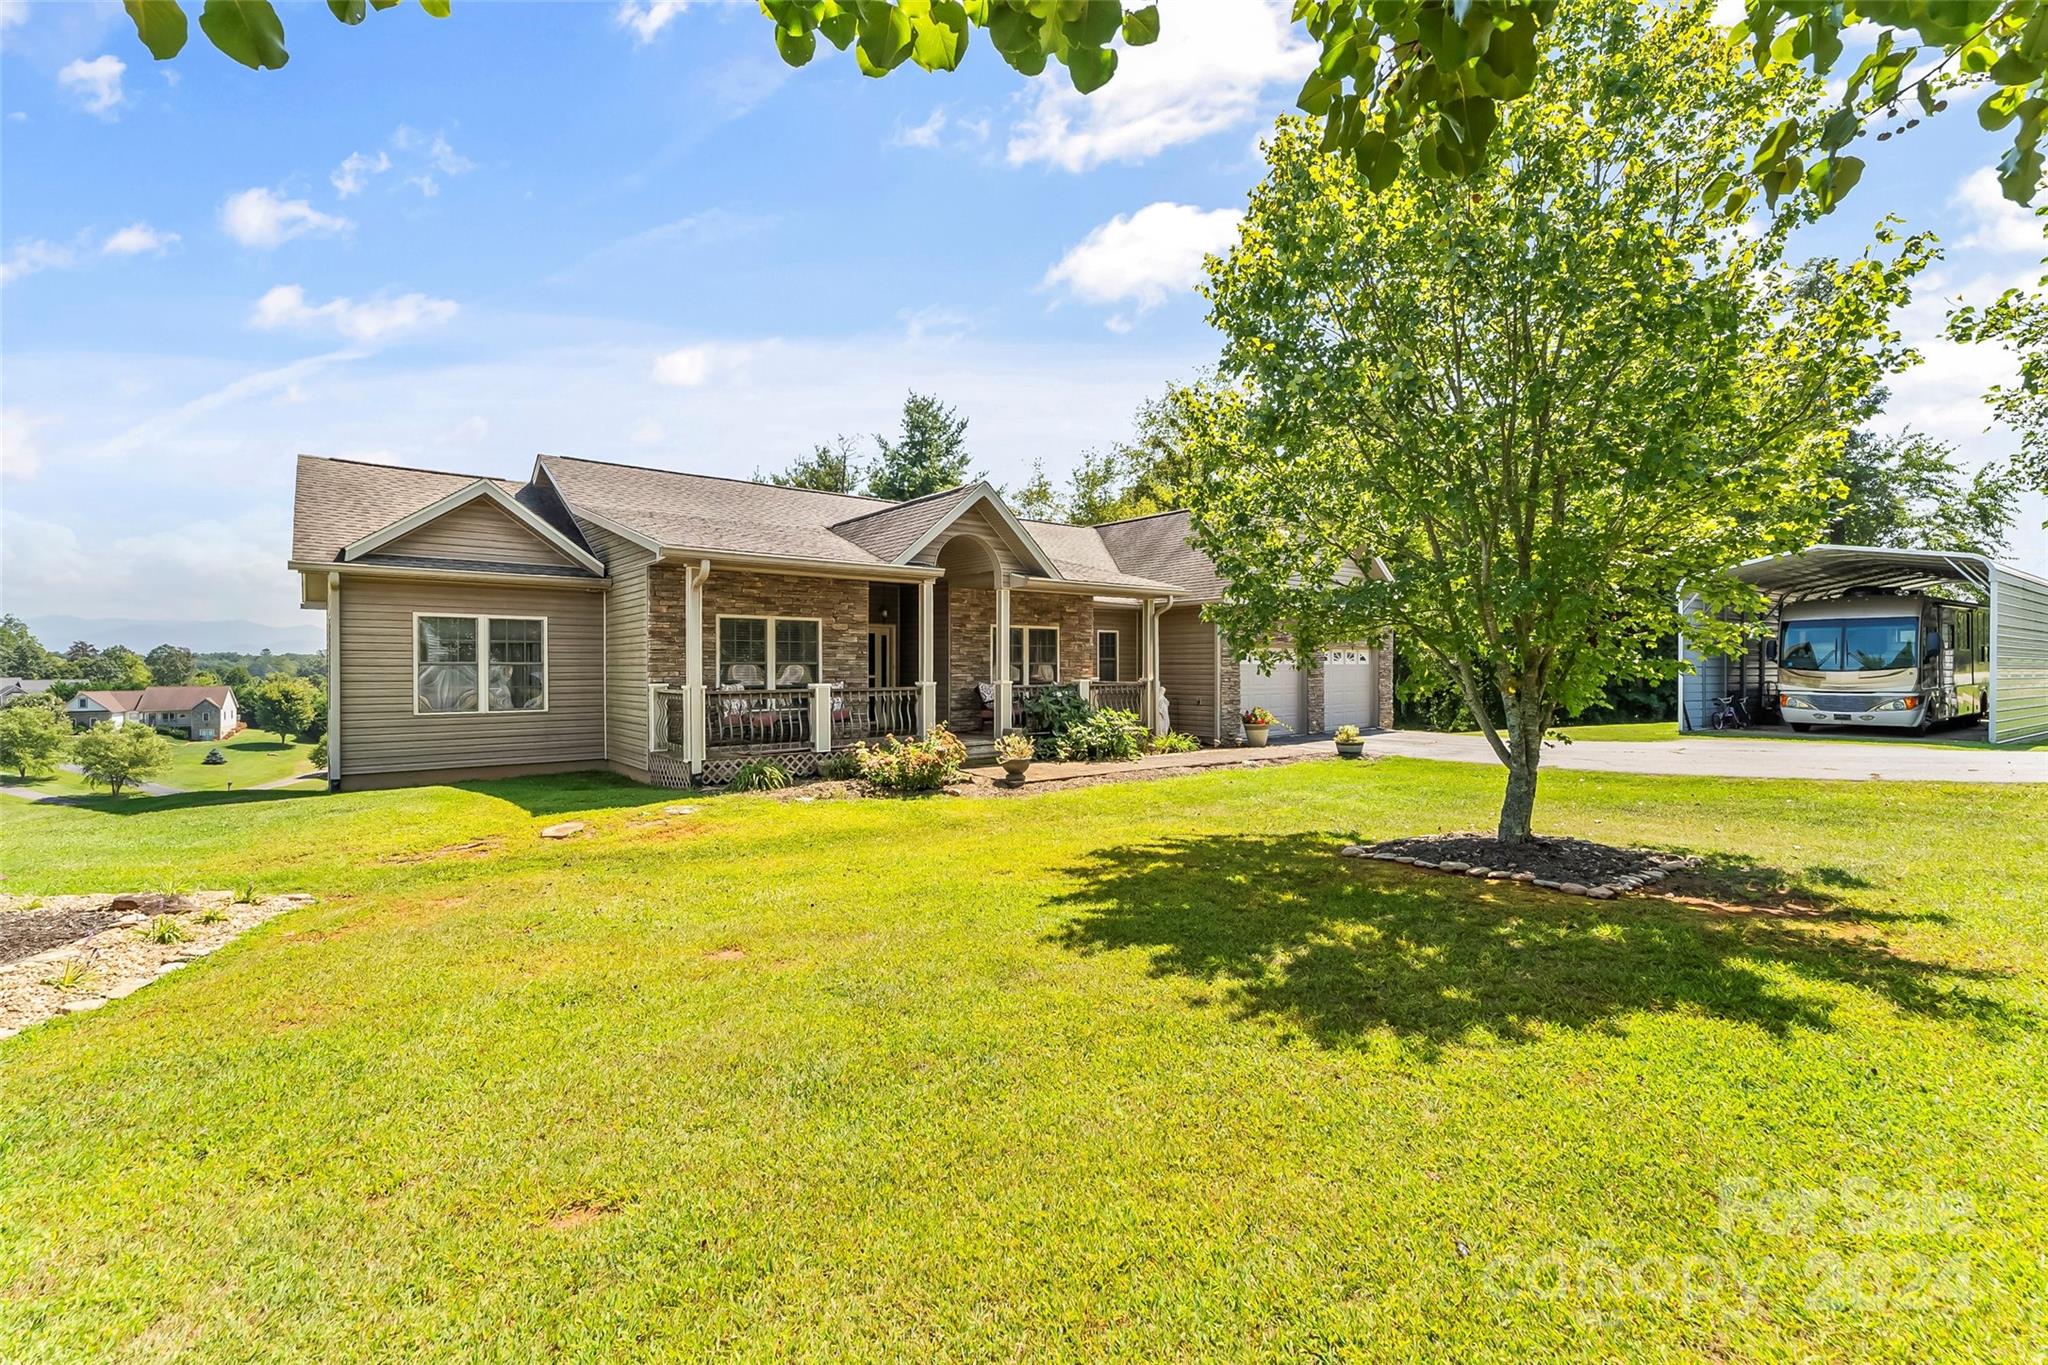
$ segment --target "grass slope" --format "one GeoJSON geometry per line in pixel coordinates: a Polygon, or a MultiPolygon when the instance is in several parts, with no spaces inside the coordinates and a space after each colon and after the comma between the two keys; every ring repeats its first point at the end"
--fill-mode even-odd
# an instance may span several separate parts
{"type": "Polygon", "coordinates": [[[1711,860],[1703,886],[1775,909],[1746,913],[1639,898],[1603,904],[1332,857],[1346,838],[1490,825],[1499,777],[1483,768],[1393,760],[1218,774],[1012,800],[781,804],[762,797],[695,798],[697,813],[658,819],[675,797],[593,777],[333,796],[274,793],[0,810],[0,864],[13,891],[179,884],[315,890],[325,900],[132,997],[0,1042],[0,1358],[589,1358],[677,1354],[904,1357],[2033,1357],[2048,1349],[2048,1096],[2042,1026],[2048,1003],[2048,791],[1549,775],[1538,813],[1546,830],[1688,848],[1711,860]],[[585,839],[542,843],[537,828],[571,814],[592,823],[585,839]]]}
{"type": "MultiPolygon", "coordinates": [[[[230,788],[243,789],[313,771],[312,744],[283,741],[245,730],[225,742],[170,740],[174,752],[168,769],[150,781],[190,791],[219,792],[230,788]],[[206,752],[218,746],[228,761],[219,765],[205,765],[206,752]]],[[[91,788],[79,774],[60,771],[47,777],[22,779],[10,774],[0,774],[0,785],[71,795],[105,795],[105,788],[91,788]]],[[[138,800],[151,799],[134,794],[138,800]]]]}

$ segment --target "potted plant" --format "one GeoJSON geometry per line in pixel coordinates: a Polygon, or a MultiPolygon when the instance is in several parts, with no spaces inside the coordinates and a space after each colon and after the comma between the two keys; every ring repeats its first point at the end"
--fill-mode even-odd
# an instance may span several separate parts
{"type": "Polygon", "coordinates": [[[996,741],[995,753],[1006,773],[1008,785],[1021,786],[1035,753],[1034,742],[1022,731],[1008,731],[996,741]]]}
{"type": "Polygon", "coordinates": [[[1333,736],[1338,753],[1341,758],[1354,759],[1361,757],[1363,748],[1363,737],[1356,725],[1346,724],[1338,728],[1333,736]]]}
{"type": "Polygon", "coordinates": [[[1241,717],[1246,742],[1249,747],[1267,747],[1270,728],[1276,722],[1276,717],[1266,708],[1256,706],[1243,712],[1241,717]]]}

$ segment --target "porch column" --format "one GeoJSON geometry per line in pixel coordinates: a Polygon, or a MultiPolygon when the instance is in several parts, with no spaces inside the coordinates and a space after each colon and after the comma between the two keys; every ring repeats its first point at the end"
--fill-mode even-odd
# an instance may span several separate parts
{"type": "Polygon", "coordinates": [[[1161,704],[1163,685],[1160,679],[1158,662],[1159,646],[1159,604],[1157,599],[1146,599],[1143,616],[1142,645],[1146,683],[1144,700],[1146,725],[1156,734],[1163,734],[1167,727],[1165,709],[1161,704]]]}
{"type": "Polygon", "coordinates": [[[710,571],[708,560],[685,569],[686,589],[685,612],[685,732],[683,752],[693,774],[702,773],[706,746],[705,725],[705,692],[703,634],[704,583],[710,571]]]}
{"type": "Polygon", "coordinates": [[[992,729],[993,736],[999,737],[1008,729],[1012,710],[1013,691],[1008,669],[1010,622],[1010,590],[1008,574],[998,568],[995,573],[995,627],[992,657],[992,677],[995,688],[992,729]]]}
{"type": "Polygon", "coordinates": [[[934,640],[935,594],[935,579],[923,578],[918,585],[918,733],[920,738],[928,737],[934,722],[938,721],[934,640]]]}

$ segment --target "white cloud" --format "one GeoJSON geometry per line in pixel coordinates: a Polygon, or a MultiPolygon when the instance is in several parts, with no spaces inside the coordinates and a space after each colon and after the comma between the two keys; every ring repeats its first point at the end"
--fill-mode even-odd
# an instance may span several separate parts
{"type": "Polygon", "coordinates": [[[48,419],[34,416],[18,407],[0,407],[0,479],[23,481],[31,479],[39,472],[42,462],[42,446],[36,434],[37,429],[48,424],[48,419]]]}
{"type": "Polygon", "coordinates": [[[1287,5],[1276,0],[1207,0],[1168,11],[1156,44],[1121,52],[1115,78],[1089,96],[1076,93],[1064,69],[1054,66],[1032,84],[1037,96],[1029,114],[1011,133],[1006,153],[1010,164],[1046,162],[1076,173],[1106,162],[1140,162],[1170,147],[1235,127],[1259,115],[1267,90],[1276,84],[1299,85],[1315,62],[1315,48],[1295,34],[1287,5]]]}
{"type": "Polygon", "coordinates": [[[85,111],[108,117],[123,103],[122,77],[127,67],[122,60],[112,55],[102,55],[89,61],[82,59],[72,61],[60,70],[57,77],[58,85],[78,99],[85,111]]]}
{"type": "Polygon", "coordinates": [[[948,122],[948,116],[944,105],[933,109],[930,115],[920,124],[910,127],[899,127],[892,139],[894,145],[925,148],[936,147],[948,122]]]}
{"type": "Polygon", "coordinates": [[[391,164],[389,154],[381,150],[373,157],[357,151],[350,153],[330,175],[330,181],[340,197],[347,198],[361,192],[371,178],[388,170],[391,164]]]}
{"type": "Polygon", "coordinates": [[[899,309],[896,315],[899,321],[904,322],[906,339],[913,344],[926,341],[952,341],[973,329],[974,321],[968,314],[935,305],[916,309],[899,309]]]}
{"type": "Polygon", "coordinates": [[[1972,227],[1959,243],[1962,247],[2004,252],[2023,252],[2037,258],[2048,253],[2048,235],[2044,235],[2043,222],[2031,211],[2004,198],[1994,170],[1987,166],[1974,171],[1959,184],[1949,203],[1972,227]]]}
{"type": "Polygon", "coordinates": [[[25,22],[28,16],[27,0],[0,0],[0,28],[11,27],[25,22]]]}
{"type": "Polygon", "coordinates": [[[657,383],[671,387],[692,388],[701,386],[709,380],[713,359],[713,347],[704,345],[678,349],[658,356],[653,367],[653,378],[657,383]]]}
{"type": "Polygon", "coordinates": [[[133,255],[162,252],[180,240],[180,235],[174,232],[159,231],[145,222],[138,221],[109,235],[101,247],[104,255],[133,255]]]}
{"type": "MultiPolygon", "coordinates": [[[[219,616],[239,616],[250,610],[290,621],[279,585],[290,577],[280,572],[288,554],[288,519],[279,519],[268,509],[251,510],[231,519],[209,516],[180,525],[157,524],[131,534],[104,527],[83,535],[71,525],[9,510],[4,515],[5,535],[0,538],[0,565],[9,587],[10,609],[40,615],[131,616],[137,605],[170,602],[215,604],[219,616]]],[[[202,616],[214,608],[195,608],[202,616]]]]}
{"type": "Polygon", "coordinates": [[[17,242],[0,264],[0,285],[10,284],[29,275],[45,270],[69,267],[74,262],[74,252],[70,247],[40,239],[29,239],[17,242]]]}
{"type": "Polygon", "coordinates": [[[256,187],[229,196],[222,204],[219,216],[222,228],[238,243],[252,248],[269,249],[306,233],[328,233],[344,231],[353,226],[350,220],[316,210],[305,199],[285,200],[268,188],[256,187]]]}
{"type": "Polygon", "coordinates": [[[290,327],[331,326],[343,336],[361,343],[373,343],[417,328],[446,322],[458,312],[458,304],[415,292],[395,297],[367,299],[359,303],[341,296],[319,305],[309,304],[300,285],[279,285],[266,292],[253,308],[249,325],[267,330],[290,327]]]}
{"type": "MultiPolygon", "coordinates": [[[[1142,313],[1193,287],[1200,280],[1204,256],[1225,250],[1234,239],[1242,212],[1231,208],[1204,210],[1176,202],[1153,203],[1130,215],[1119,215],[1093,230],[1046,273],[1041,287],[1061,286],[1080,301],[1100,304],[1131,303],[1142,313]]],[[[1110,319],[1111,330],[1129,330],[1127,317],[1110,319]]]]}
{"type": "Polygon", "coordinates": [[[690,7],[691,0],[622,0],[614,14],[615,24],[633,31],[639,44],[651,42],[661,30],[690,7]]]}
{"type": "Polygon", "coordinates": [[[371,153],[352,151],[330,174],[330,181],[342,199],[362,193],[375,178],[397,169],[401,183],[418,189],[425,198],[437,196],[440,186],[437,176],[459,176],[475,169],[475,162],[457,152],[442,132],[426,134],[401,124],[388,139],[386,147],[371,153]]]}

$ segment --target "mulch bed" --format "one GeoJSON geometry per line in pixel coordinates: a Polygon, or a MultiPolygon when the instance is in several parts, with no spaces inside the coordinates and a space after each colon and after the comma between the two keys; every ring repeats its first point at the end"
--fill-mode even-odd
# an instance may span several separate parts
{"type": "Polygon", "coordinates": [[[1514,845],[1503,844],[1493,837],[1470,832],[1390,840],[1368,845],[1349,845],[1341,855],[1401,863],[1426,870],[1483,879],[1517,881],[1545,889],[1604,899],[1660,881],[1673,872],[1694,865],[1697,859],[1650,850],[1617,847],[1571,838],[1545,838],[1514,845]]]}

